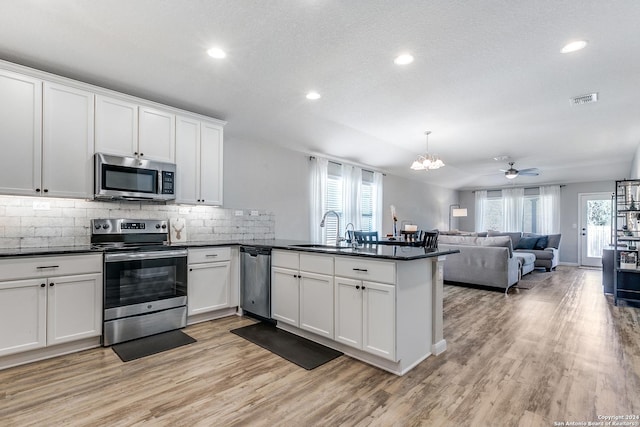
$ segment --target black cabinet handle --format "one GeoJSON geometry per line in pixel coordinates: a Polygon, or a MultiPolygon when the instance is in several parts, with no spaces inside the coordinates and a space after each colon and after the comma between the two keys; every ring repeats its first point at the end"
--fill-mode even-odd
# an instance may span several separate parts
{"type": "Polygon", "coordinates": [[[362,288],[364,291],[366,289],[364,285],[363,284],[362,288]]]}
{"type": "Polygon", "coordinates": [[[193,271],[192,267],[191,269],[190,267],[189,271],[193,271]]]}
{"type": "Polygon", "coordinates": [[[44,189],[44,193],[48,193],[49,190],[48,189],[44,189]]]}
{"type": "Polygon", "coordinates": [[[356,289],[359,290],[360,288],[360,286],[358,285],[356,285],[356,289]]]}
{"type": "Polygon", "coordinates": [[[138,152],[134,152],[134,155],[138,155],[138,152]]]}
{"type": "Polygon", "coordinates": [[[49,284],[50,287],[53,287],[54,285],[53,281],[52,283],[49,284]]]}
{"type": "Polygon", "coordinates": [[[365,269],[357,268],[353,268],[354,271],[366,272],[369,270],[365,269]]]}
{"type": "Polygon", "coordinates": [[[35,190],[36,192],[40,192],[41,191],[40,188],[36,188],[35,190]]]}
{"type": "Polygon", "coordinates": [[[140,156],[144,156],[144,153],[140,153],[140,156]]]}
{"type": "Polygon", "coordinates": [[[40,286],[44,288],[46,286],[45,283],[42,283],[40,286]]]}
{"type": "Polygon", "coordinates": [[[47,266],[39,266],[35,268],[37,269],[46,269],[57,268],[60,266],[58,265],[51,265],[47,266]]]}

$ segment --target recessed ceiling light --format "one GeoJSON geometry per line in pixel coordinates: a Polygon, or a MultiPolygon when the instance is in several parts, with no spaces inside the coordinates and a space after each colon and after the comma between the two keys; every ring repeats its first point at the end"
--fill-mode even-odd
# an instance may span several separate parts
{"type": "Polygon", "coordinates": [[[318,93],[314,91],[311,91],[306,94],[306,98],[310,100],[316,100],[322,97],[321,96],[319,93],[318,93]]]}
{"type": "Polygon", "coordinates": [[[578,40],[567,44],[562,48],[561,53],[569,53],[577,51],[582,49],[587,46],[587,41],[582,40],[578,40]]]}
{"type": "Polygon", "coordinates": [[[217,59],[221,59],[226,57],[226,52],[221,49],[217,47],[214,47],[207,50],[207,54],[212,57],[217,59]]]}
{"type": "Polygon", "coordinates": [[[398,65],[406,65],[411,63],[414,61],[414,57],[412,55],[408,54],[401,54],[394,59],[394,63],[398,65]]]}

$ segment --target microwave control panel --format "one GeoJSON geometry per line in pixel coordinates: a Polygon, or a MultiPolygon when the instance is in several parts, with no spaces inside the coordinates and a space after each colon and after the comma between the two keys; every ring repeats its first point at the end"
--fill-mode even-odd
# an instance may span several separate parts
{"type": "Polygon", "coordinates": [[[162,194],[174,194],[175,174],[174,172],[168,171],[162,171],[162,194]]]}

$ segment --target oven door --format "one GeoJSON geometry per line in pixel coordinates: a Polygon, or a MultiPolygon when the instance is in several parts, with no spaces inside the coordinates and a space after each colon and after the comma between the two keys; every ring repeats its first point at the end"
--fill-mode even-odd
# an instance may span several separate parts
{"type": "Polygon", "coordinates": [[[187,250],[173,250],[107,253],[105,257],[104,284],[104,321],[149,313],[186,305],[187,299],[187,250]]]}

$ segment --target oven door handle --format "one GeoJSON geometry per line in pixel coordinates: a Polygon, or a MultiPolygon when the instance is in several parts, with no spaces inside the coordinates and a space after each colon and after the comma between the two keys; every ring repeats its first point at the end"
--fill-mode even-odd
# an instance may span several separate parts
{"type": "Polygon", "coordinates": [[[181,257],[187,257],[187,250],[183,249],[181,250],[174,250],[138,252],[109,253],[105,254],[105,263],[113,262],[132,261],[155,259],[163,259],[181,257]]]}

